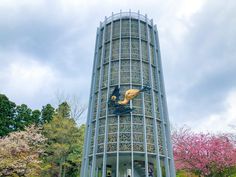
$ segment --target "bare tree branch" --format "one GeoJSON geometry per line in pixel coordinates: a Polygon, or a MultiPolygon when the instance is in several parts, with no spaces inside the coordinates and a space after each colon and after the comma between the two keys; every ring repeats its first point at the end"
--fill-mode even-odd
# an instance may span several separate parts
{"type": "Polygon", "coordinates": [[[69,95],[64,93],[66,92],[59,90],[55,93],[56,100],[58,105],[62,103],[63,102],[67,102],[69,104],[70,108],[70,117],[72,118],[79,124],[84,121],[85,116],[85,112],[87,108],[87,105],[80,102],[79,96],[75,95],[69,95]]]}

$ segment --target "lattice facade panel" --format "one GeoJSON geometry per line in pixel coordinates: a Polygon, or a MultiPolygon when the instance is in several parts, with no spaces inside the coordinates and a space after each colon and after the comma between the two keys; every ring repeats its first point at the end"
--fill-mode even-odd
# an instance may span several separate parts
{"type": "Polygon", "coordinates": [[[82,166],[81,177],[106,177],[108,170],[112,170],[112,177],[124,176],[127,174],[127,170],[131,170],[131,177],[140,177],[142,176],[149,177],[151,169],[156,172],[151,175],[154,177],[162,177],[164,172],[166,177],[175,177],[175,173],[172,150],[165,94],[158,37],[158,33],[155,25],[147,17],[137,13],[128,12],[124,13],[115,14],[100,23],[100,26],[97,30],[93,72],[89,104],[84,153],[82,166]],[[125,99],[125,92],[130,89],[136,89],[141,90],[146,87],[150,87],[149,91],[140,92],[135,98],[128,102],[124,107],[132,109],[131,113],[120,115],[116,115],[113,109],[109,106],[110,96],[117,85],[120,93],[119,100],[125,99]]]}

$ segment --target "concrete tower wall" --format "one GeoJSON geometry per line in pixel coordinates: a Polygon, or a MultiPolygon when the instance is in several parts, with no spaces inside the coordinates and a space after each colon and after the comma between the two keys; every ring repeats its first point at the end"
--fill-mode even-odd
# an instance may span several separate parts
{"type": "Polygon", "coordinates": [[[171,177],[175,176],[169,124],[165,93],[157,29],[152,20],[148,20],[147,16],[132,12],[124,13],[114,14],[103,22],[97,30],[92,80],[85,141],[83,163],[81,173],[81,177],[107,177],[110,172],[112,177],[121,177],[130,175],[133,177],[145,176],[147,177],[151,174],[156,177],[160,177],[164,176],[171,177]],[[136,89],[140,89],[146,86],[151,86],[151,91],[140,94],[130,102],[127,106],[135,109],[129,114],[117,116],[109,110],[108,102],[111,94],[117,85],[119,86],[122,100],[124,91],[132,88],[136,89]]]}

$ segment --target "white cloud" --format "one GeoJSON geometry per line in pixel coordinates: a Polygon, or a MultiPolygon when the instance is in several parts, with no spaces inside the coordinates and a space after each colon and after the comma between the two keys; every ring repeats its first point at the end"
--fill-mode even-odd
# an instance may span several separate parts
{"type": "MultiPolygon", "coordinates": [[[[223,75],[229,71],[229,65],[234,70],[234,62],[228,63],[229,58],[235,58],[233,44],[235,27],[232,17],[234,13],[232,0],[227,1],[227,3],[210,0],[168,0],[164,1],[158,0],[149,0],[145,1],[129,0],[114,1],[108,0],[33,0],[0,0],[0,51],[0,92],[4,92],[9,98],[18,103],[25,103],[31,106],[39,108],[53,99],[57,90],[63,90],[66,94],[75,95],[81,95],[81,100],[88,102],[96,29],[105,16],[110,16],[112,12],[117,13],[121,10],[126,11],[130,10],[143,14],[147,13],[149,18],[153,18],[154,22],[158,26],[164,70],[166,81],[167,95],[170,111],[170,118],[176,122],[188,123],[197,129],[210,129],[212,123],[215,124],[224,114],[218,110],[216,104],[212,105],[216,109],[209,109],[210,117],[203,112],[199,121],[191,122],[199,113],[199,105],[208,105],[209,100],[214,100],[219,97],[221,91],[227,94],[228,90],[220,88],[218,84],[209,81],[220,80],[226,88],[232,88],[233,83],[228,79],[230,75],[223,75]],[[211,96],[207,89],[216,93],[211,96]],[[214,72],[218,70],[223,72],[218,75],[214,72]],[[226,4],[228,8],[224,9],[222,5],[226,4]],[[201,85],[203,77],[206,81],[201,85]],[[217,21],[217,25],[210,22],[217,21]],[[228,45],[221,46],[222,42],[228,45]],[[218,56],[223,53],[228,55],[218,56]],[[220,59],[216,63],[216,58],[220,59]]],[[[232,121],[229,117],[222,128],[223,131],[232,121]]],[[[233,113],[228,109],[223,112],[232,118],[233,113]]]]}
{"type": "Polygon", "coordinates": [[[182,18],[188,20],[191,24],[190,18],[191,20],[192,15],[193,15],[198,12],[200,11],[203,6],[207,1],[205,0],[182,0],[181,4],[179,4],[178,9],[176,13],[176,17],[178,18],[182,18]]]}
{"type": "Polygon", "coordinates": [[[39,64],[37,61],[33,60],[23,61],[18,61],[14,63],[11,63],[7,72],[9,80],[7,84],[9,88],[17,88],[18,91],[27,93],[28,95],[32,95],[36,92],[39,92],[45,86],[47,86],[47,84],[55,79],[55,77],[53,73],[48,66],[44,66],[39,64]]]}
{"type": "Polygon", "coordinates": [[[32,102],[38,102],[38,100],[43,99],[42,96],[46,96],[46,99],[51,93],[51,92],[58,80],[57,76],[56,71],[53,71],[50,67],[39,62],[40,60],[34,57],[19,53],[15,52],[6,54],[0,56],[1,61],[5,65],[0,67],[1,71],[0,72],[0,83],[3,83],[0,88],[0,92],[10,96],[11,98],[19,104],[24,103],[30,104],[32,102]]]}
{"type": "Polygon", "coordinates": [[[235,131],[228,125],[236,125],[236,90],[235,90],[231,92],[230,92],[227,97],[226,100],[221,100],[224,102],[225,110],[221,112],[217,113],[213,113],[210,115],[199,121],[198,120],[190,122],[187,124],[194,128],[195,131],[200,131],[219,132],[231,132],[235,131]]]}

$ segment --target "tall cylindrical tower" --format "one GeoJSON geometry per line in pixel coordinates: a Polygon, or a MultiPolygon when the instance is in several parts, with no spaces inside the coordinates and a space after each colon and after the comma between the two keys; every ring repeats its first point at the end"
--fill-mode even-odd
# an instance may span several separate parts
{"type": "Polygon", "coordinates": [[[81,177],[165,177],[175,177],[175,172],[172,149],[166,99],[164,85],[159,42],[157,29],[152,20],[138,13],[128,12],[121,12],[111,16],[104,21],[97,30],[94,60],[87,123],[83,161],[81,173],[81,177]],[[131,110],[127,112],[115,113],[113,108],[108,104],[110,100],[115,88],[119,88],[120,95],[119,100],[125,99],[124,93],[128,90],[133,89],[139,90],[145,87],[149,87],[150,91],[141,92],[134,98],[129,101],[124,107],[131,110]]]}

